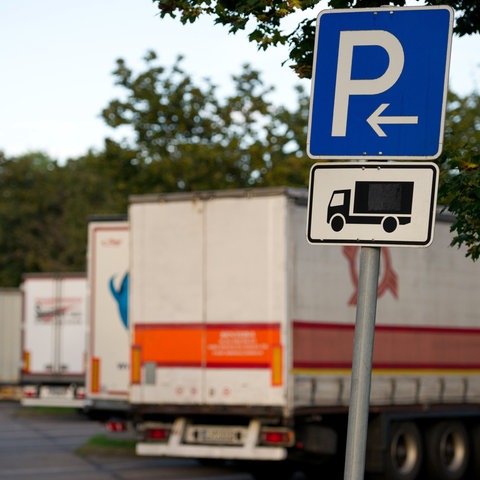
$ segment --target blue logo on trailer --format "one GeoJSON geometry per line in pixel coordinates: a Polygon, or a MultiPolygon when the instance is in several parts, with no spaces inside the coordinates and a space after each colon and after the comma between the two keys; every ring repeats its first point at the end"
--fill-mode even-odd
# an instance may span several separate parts
{"type": "Polygon", "coordinates": [[[114,285],[115,275],[110,278],[109,285],[110,291],[117,304],[118,309],[122,323],[127,330],[129,325],[128,318],[128,308],[129,286],[129,273],[126,273],[121,281],[121,283],[118,289],[114,285]]]}
{"type": "Polygon", "coordinates": [[[323,11],[318,15],[307,147],[309,157],[317,159],[434,159],[440,155],[442,147],[453,17],[452,8],[442,7],[391,8],[323,11]]]}

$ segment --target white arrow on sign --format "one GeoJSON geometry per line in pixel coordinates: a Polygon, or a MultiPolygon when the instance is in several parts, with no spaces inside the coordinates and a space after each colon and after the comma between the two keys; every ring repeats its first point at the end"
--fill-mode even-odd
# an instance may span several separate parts
{"type": "Polygon", "coordinates": [[[368,124],[369,124],[379,137],[386,137],[386,134],[378,124],[418,124],[418,116],[380,116],[383,112],[390,104],[386,103],[380,105],[367,119],[368,124]]]}

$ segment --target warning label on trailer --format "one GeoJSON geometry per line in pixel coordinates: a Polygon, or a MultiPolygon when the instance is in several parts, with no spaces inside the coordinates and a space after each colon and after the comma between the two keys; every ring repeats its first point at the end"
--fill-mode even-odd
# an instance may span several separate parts
{"type": "Polygon", "coordinates": [[[247,356],[262,357],[269,348],[269,344],[261,341],[257,336],[257,332],[253,330],[248,330],[244,331],[219,331],[213,343],[209,343],[207,348],[210,355],[214,357],[247,356]]]}

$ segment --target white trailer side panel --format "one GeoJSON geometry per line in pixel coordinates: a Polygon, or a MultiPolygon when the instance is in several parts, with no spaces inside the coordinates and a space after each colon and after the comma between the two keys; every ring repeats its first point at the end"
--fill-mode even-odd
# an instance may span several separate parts
{"type": "MultiPolygon", "coordinates": [[[[372,404],[408,404],[480,401],[480,362],[477,357],[480,346],[480,274],[477,266],[460,251],[449,246],[452,236],[449,222],[437,221],[433,244],[427,248],[382,248],[373,363],[372,404]]],[[[295,225],[291,233],[295,268],[292,273],[290,288],[294,293],[291,304],[293,351],[293,370],[295,378],[293,402],[296,407],[314,405],[347,405],[349,400],[350,376],[359,269],[360,247],[311,246],[305,244],[302,230],[304,223],[304,210],[298,206],[295,225]]]]}
{"type": "Polygon", "coordinates": [[[0,290],[0,384],[18,384],[20,377],[22,355],[21,354],[21,331],[22,309],[22,294],[19,289],[9,288],[4,288],[0,290]]]}
{"type": "Polygon", "coordinates": [[[87,373],[87,399],[106,408],[115,408],[115,404],[125,405],[128,399],[130,354],[128,324],[129,264],[129,227],[127,221],[94,220],[89,223],[88,240],[88,261],[89,327],[87,373]]]}

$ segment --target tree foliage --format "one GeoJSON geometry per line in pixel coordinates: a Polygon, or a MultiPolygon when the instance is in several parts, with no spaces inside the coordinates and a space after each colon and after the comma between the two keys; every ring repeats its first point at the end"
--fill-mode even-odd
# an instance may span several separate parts
{"type": "Polygon", "coordinates": [[[281,181],[287,184],[307,185],[308,166],[305,156],[306,122],[308,99],[302,89],[297,89],[298,106],[293,112],[284,107],[276,107],[267,99],[272,87],[264,86],[259,73],[246,65],[239,74],[233,77],[234,92],[220,100],[216,87],[208,80],[198,86],[183,69],[180,56],[170,70],[158,64],[156,55],[150,51],[145,58],[146,70],[135,75],[120,58],[114,73],[117,84],[125,88],[125,98],[112,100],[102,113],[107,124],[114,128],[129,126],[133,135],[119,143],[111,140],[107,143],[107,156],[123,151],[122,158],[127,154],[124,167],[128,168],[130,192],[150,191],[154,192],[236,188],[272,185],[281,181]]]}
{"type": "Polygon", "coordinates": [[[452,226],[452,230],[455,234],[452,244],[466,247],[468,256],[476,261],[480,256],[480,96],[476,93],[463,98],[453,93],[449,93],[445,130],[445,142],[443,154],[439,160],[442,169],[439,193],[439,202],[455,215],[455,220],[452,226]]]}
{"type": "Polygon", "coordinates": [[[117,210],[108,189],[109,179],[102,175],[98,175],[97,167],[100,162],[92,161],[95,155],[89,154],[75,161],[71,160],[62,166],[42,153],[30,153],[14,158],[7,158],[0,153],[0,286],[18,286],[23,273],[38,272],[84,271],[85,265],[86,228],[88,214],[106,212],[111,213],[117,210]]]}
{"type": "MultiPolygon", "coordinates": [[[[271,46],[288,44],[290,51],[289,55],[292,67],[301,78],[310,78],[312,73],[313,53],[315,30],[315,16],[318,12],[320,0],[208,0],[151,0],[158,5],[161,18],[168,16],[179,19],[183,24],[195,22],[201,15],[211,15],[216,23],[227,26],[232,34],[242,30],[248,30],[248,37],[250,41],[257,43],[259,49],[266,49],[271,46]],[[309,17],[305,14],[305,18],[292,31],[285,31],[281,21],[288,16],[297,12],[311,12],[309,17]]],[[[480,2],[476,0],[425,0],[425,5],[450,5],[456,12],[456,23],[453,31],[459,35],[471,34],[480,32],[480,2]]],[[[393,5],[402,6],[406,5],[406,0],[395,0],[390,2],[383,0],[329,0],[328,6],[332,8],[346,8],[379,7],[389,3],[393,5]]]]}
{"type": "MultiPolygon", "coordinates": [[[[87,153],[62,165],[42,153],[34,152],[9,159],[0,153],[0,286],[18,286],[24,272],[81,271],[85,268],[88,216],[93,215],[127,213],[129,194],[282,185],[306,187],[311,162],[304,154],[309,102],[307,94],[299,87],[295,90],[295,108],[273,105],[269,99],[271,88],[263,84],[260,74],[246,65],[233,79],[233,89],[230,95],[220,97],[215,86],[209,81],[198,84],[183,70],[181,58],[170,68],[162,67],[151,51],[146,57],[145,69],[138,73],[131,71],[123,60],[118,60],[114,75],[116,82],[123,87],[124,95],[111,101],[102,112],[105,120],[113,129],[127,129],[122,142],[106,138],[103,151],[87,153]]],[[[455,216],[456,245],[466,245],[469,256],[479,258],[480,180],[479,165],[480,99],[477,94],[463,98],[449,93],[444,152],[439,161],[442,167],[440,200],[455,216]]]]}
{"type": "Polygon", "coordinates": [[[129,195],[147,193],[280,185],[306,186],[310,164],[304,155],[308,106],[308,98],[300,87],[296,92],[299,106],[291,111],[285,107],[273,105],[268,99],[271,88],[264,85],[258,73],[246,65],[233,79],[233,93],[220,100],[216,86],[209,81],[199,85],[181,68],[181,58],[170,68],[160,66],[153,51],[146,55],[145,71],[133,73],[122,59],[118,60],[114,74],[115,82],[123,87],[125,95],[110,102],[103,111],[104,120],[114,129],[126,128],[126,136],[121,142],[106,138],[103,151],[87,153],[62,165],[42,153],[34,152],[8,159],[0,152],[0,286],[19,286],[23,272],[42,272],[83,271],[85,267],[88,217],[92,215],[127,213],[129,195]]]}

